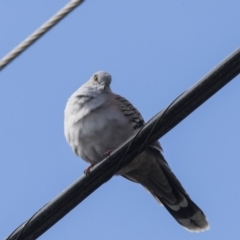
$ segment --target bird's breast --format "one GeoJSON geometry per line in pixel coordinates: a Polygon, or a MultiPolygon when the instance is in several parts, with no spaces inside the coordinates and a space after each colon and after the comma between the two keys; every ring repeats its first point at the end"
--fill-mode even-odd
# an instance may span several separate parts
{"type": "MultiPolygon", "coordinates": [[[[129,123],[127,118],[122,114],[122,112],[113,107],[106,106],[102,106],[98,108],[91,111],[83,118],[79,119],[78,114],[72,113],[65,124],[65,134],[68,141],[74,152],[83,159],[88,162],[92,163],[96,163],[100,161],[104,158],[103,156],[107,151],[116,149],[134,133],[133,129],[129,123]]],[[[86,113],[86,109],[80,109],[86,113]]]]}

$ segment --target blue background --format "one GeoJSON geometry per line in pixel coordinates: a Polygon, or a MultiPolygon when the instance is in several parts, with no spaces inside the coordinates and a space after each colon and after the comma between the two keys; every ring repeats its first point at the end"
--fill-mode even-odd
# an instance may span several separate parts
{"type": "MultiPolygon", "coordinates": [[[[97,70],[107,70],[113,77],[112,87],[113,91],[126,97],[139,109],[145,119],[148,120],[201,78],[230,54],[239,47],[240,38],[239,29],[240,17],[239,13],[240,3],[236,0],[191,1],[187,0],[153,1],[141,1],[131,0],[113,1],[109,0],[95,1],[88,0],[67,17],[3,70],[0,74],[0,185],[1,193],[0,216],[0,239],[5,237],[46,203],[59,194],[82,174],[87,164],[74,155],[64,139],[63,130],[63,112],[67,98],[97,70]]],[[[167,211],[157,203],[153,197],[139,185],[130,182],[120,177],[115,177],[102,186],[48,231],[39,238],[43,240],[52,239],[120,239],[155,240],[160,239],[175,240],[202,239],[206,240],[221,239],[239,239],[239,231],[240,165],[239,160],[240,124],[240,78],[237,77],[170,132],[161,139],[166,159],[192,198],[204,211],[212,227],[208,232],[198,234],[190,233],[177,224],[167,211]]],[[[0,56],[2,57],[53,15],[69,1],[63,0],[19,1],[3,0],[0,3],[0,56]]]]}

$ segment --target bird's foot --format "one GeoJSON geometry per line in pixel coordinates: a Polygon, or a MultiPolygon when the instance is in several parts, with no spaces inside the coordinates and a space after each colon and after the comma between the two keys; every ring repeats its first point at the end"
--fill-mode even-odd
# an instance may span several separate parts
{"type": "Polygon", "coordinates": [[[85,169],[84,172],[84,173],[86,176],[90,174],[91,170],[92,167],[96,165],[96,163],[94,163],[92,164],[85,169]]]}
{"type": "Polygon", "coordinates": [[[103,158],[104,156],[105,158],[109,157],[113,150],[109,150],[107,151],[103,154],[103,158]]]}

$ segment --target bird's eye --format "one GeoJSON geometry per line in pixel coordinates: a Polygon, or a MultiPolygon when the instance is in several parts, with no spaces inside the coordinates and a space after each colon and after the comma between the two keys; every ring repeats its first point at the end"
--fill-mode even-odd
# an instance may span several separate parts
{"type": "Polygon", "coordinates": [[[96,75],[94,75],[94,81],[98,81],[98,76],[96,75]]]}

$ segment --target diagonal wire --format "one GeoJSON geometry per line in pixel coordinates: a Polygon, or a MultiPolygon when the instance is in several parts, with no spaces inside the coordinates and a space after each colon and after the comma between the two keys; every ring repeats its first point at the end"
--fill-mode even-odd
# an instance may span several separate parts
{"type": "Polygon", "coordinates": [[[54,26],[61,20],[69,13],[75,9],[78,6],[84,2],[84,0],[72,0],[59,11],[39,28],[28,37],[10,52],[4,57],[0,60],[0,71],[8,64],[13,60],[31,45],[36,41],[49,30],[54,26]]]}
{"type": "Polygon", "coordinates": [[[117,149],[108,157],[94,167],[89,175],[81,177],[54,199],[39,210],[29,219],[22,224],[7,237],[6,240],[30,240],[35,239],[45,232],[75,207],[90,195],[95,190],[110,179],[116,171],[116,165],[119,170],[131,162],[137,154],[146,149],[148,145],[159,139],[184,119],[240,73],[240,47],[231,55],[214,69],[207,75],[193,86],[178,97],[165,109],[156,115],[134,136],[117,149]]]}

